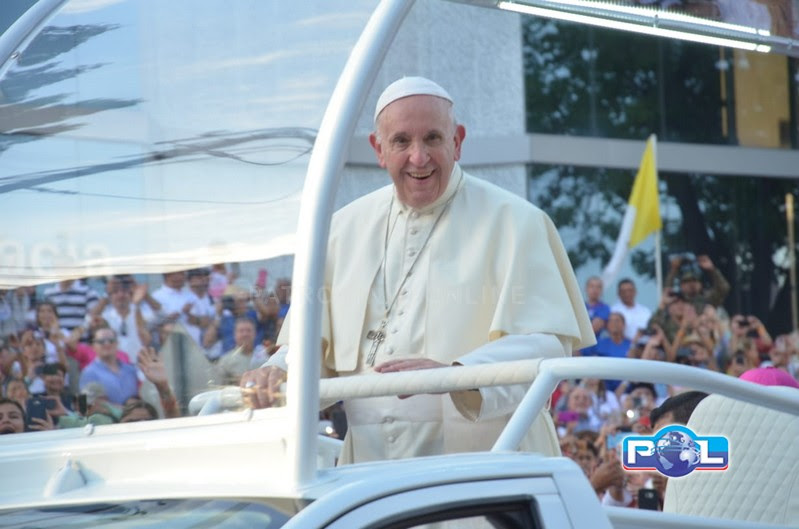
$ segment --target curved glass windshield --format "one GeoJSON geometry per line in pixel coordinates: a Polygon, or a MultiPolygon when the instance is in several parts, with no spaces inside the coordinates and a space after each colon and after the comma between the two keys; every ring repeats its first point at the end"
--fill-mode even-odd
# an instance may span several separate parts
{"type": "Polygon", "coordinates": [[[348,55],[376,2],[372,1],[265,2],[249,0],[229,4],[211,0],[138,1],[124,0],[75,0],[67,3],[14,62],[0,84],[0,204],[8,221],[0,233],[0,287],[48,283],[63,278],[185,269],[215,262],[249,261],[291,253],[306,165],[327,101],[348,55]]]}

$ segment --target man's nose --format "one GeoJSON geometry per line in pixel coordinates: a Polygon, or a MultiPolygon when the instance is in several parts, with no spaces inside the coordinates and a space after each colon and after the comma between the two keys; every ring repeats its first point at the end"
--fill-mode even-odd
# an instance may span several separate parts
{"type": "Polygon", "coordinates": [[[411,147],[410,158],[410,162],[414,165],[420,167],[426,165],[429,158],[427,147],[424,143],[420,142],[414,142],[411,147]]]}

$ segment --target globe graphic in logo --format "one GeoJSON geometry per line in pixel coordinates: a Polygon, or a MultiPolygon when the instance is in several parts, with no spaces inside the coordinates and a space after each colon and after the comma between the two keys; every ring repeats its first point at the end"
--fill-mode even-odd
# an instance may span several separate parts
{"type": "Polygon", "coordinates": [[[671,477],[679,477],[684,476],[691,472],[698,465],[700,458],[700,451],[698,446],[694,442],[692,438],[682,431],[669,431],[657,440],[655,449],[657,465],[662,473],[671,477]]]}

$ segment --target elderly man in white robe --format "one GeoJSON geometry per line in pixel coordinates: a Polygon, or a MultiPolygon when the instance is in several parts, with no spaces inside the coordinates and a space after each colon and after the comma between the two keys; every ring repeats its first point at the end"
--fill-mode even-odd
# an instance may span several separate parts
{"type": "MultiPolygon", "coordinates": [[[[441,86],[423,77],[405,77],[391,84],[380,96],[375,111],[375,132],[369,137],[380,165],[387,170],[394,183],[360,198],[338,211],[332,219],[324,281],[329,301],[323,312],[323,372],[330,377],[482,364],[531,358],[568,356],[595,341],[578,284],[553,223],[545,213],[523,199],[463,172],[458,163],[466,129],[455,120],[452,98],[441,86]]],[[[359,399],[344,403],[349,427],[340,460],[344,463],[490,449],[527,388],[511,386],[437,395],[359,399]]],[[[287,369],[285,344],[264,367],[244,374],[241,386],[252,387],[251,400],[260,407],[272,405],[287,369]]],[[[542,412],[520,448],[550,455],[560,454],[558,441],[549,414],[542,412]]],[[[277,342],[289,343],[287,323],[277,342]]]]}

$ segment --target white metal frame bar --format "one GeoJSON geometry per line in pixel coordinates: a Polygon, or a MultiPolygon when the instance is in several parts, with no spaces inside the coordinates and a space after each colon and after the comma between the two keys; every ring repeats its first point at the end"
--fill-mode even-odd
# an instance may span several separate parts
{"type": "Polygon", "coordinates": [[[758,28],[693,16],[668,10],[649,9],[639,6],[632,6],[587,0],[512,0],[495,2],[497,7],[538,16],[556,18],[586,24],[715,45],[726,46],[767,53],[774,52],[795,57],[799,56],[799,41],[789,37],[772,35],[769,29],[758,28]]]}
{"type": "Polygon", "coordinates": [[[0,36],[0,79],[2,79],[14,60],[20,55],[47,22],[67,0],[39,0],[24,13],[4,32],[0,36]]]}
{"type": "Polygon", "coordinates": [[[391,42],[414,0],[383,0],[374,11],[351,53],[334,90],[322,121],[310,159],[303,191],[297,231],[297,244],[293,274],[293,283],[290,360],[292,367],[288,372],[287,403],[295,423],[288,449],[293,465],[291,480],[300,489],[313,482],[316,477],[317,422],[319,402],[321,319],[324,271],[330,222],[334,206],[335,191],[348,153],[348,147],[363,105],[391,42]]]}
{"type": "Polygon", "coordinates": [[[799,416],[799,393],[776,392],[769,388],[735,378],[728,375],[703,369],[658,361],[617,358],[580,357],[542,360],[539,366],[539,373],[521,403],[496,442],[491,451],[517,450],[524,435],[541,409],[543,409],[556,386],[562,379],[579,378],[594,378],[632,380],[644,382],[673,384],[721,395],[799,416]]]}

